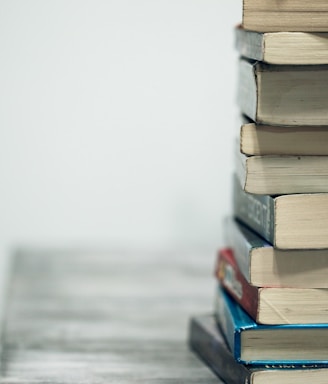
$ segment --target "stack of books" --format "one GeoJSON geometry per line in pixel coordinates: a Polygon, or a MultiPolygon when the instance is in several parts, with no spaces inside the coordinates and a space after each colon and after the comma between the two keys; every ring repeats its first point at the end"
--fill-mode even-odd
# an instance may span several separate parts
{"type": "Polygon", "coordinates": [[[328,383],[328,2],[324,0],[243,0],[243,25],[236,28],[236,45],[240,54],[238,99],[242,117],[240,135],[236,149],[236,164],[233,182],[234,212],[224,225],[225,247],[218,252],[215,274],[218,280],[214,314],[194,317],[190,321],[189,340],[191,348],[228,384],[249,383],[253,384],[328,383]]]}

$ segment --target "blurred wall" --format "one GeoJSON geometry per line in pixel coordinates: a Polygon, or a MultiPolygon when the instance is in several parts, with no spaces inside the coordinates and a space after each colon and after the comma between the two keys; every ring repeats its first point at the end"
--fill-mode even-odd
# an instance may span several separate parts
{"type": "Polygon", "coordinates": [[[85,245],[93,244],[132,247],[199,247],[216,248],[221,240],[222,218],[230,212],[231,179],[234,139],[237,132],[235,98],[237,56],[233,46],[233,28],[241,19],[241,0],[5,0],[0,3],[0,234],[0,245],[13,246],[20,244],[85,245]]]}

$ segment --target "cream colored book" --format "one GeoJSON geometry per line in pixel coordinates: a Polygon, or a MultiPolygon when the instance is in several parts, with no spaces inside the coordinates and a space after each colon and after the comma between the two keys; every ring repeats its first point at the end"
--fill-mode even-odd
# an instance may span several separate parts
{"type": "Polygon", "coordinates": [[[247,193],[274,195],[305,193],[328,193],[328,156],[285,156],[275,155],[253,156],[246,156],[237,151],[237,168],[240,181],[243,188],[247,193]]]}
{"type": "Polygon", "coordinates": [[[306,125],[317,126],[328,125],[328,65],[307,66],[279,65],[271,65],[260,62],[251,62],[241,59],[239,65],[238,102],[242,112],[254,121],[258,123],[270,125],[295,126],[306,125]]]}
{"type": "Polygon", "coordinates": [[[238,26],[235,30],[236,47],[240,55],[252,59],[265,62],[271,64],[294,65],[323,64],[328,64],[328,33],[285,32],[267,32],[263,33],[246,30],[238,26]]]}
{"type": "Polygon", "coordinates": [[[240,130],[240,150],[243,154],[250,155],[318,155],[328,155],[328,126],[275,126],[258,124],[244,118],[241,123],[240,130]]]}
{"type": "Polygon", "coordinates": [[[243,27],[250,30],[266,32],[275,31],[302,31],[323,32],[328,31],[328,0],[243,0],[243,27]]]}

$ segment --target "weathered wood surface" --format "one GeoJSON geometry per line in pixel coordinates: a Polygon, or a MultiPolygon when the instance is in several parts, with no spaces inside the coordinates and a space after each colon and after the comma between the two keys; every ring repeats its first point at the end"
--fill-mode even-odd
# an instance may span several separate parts
{"type": "Polygon", "coordinates": [[[211,311],[214,293],[214,282],[212,276],[214,256],[204,255],[156,253],[133,254],[126,252],[85,252],[27,251],[19,254],[15,259],[5,326],[1,383],[57,384],[148,383],[189,383],[208,384],[221,382],[189,350],[186,341],[189,316],[211,311]]]}

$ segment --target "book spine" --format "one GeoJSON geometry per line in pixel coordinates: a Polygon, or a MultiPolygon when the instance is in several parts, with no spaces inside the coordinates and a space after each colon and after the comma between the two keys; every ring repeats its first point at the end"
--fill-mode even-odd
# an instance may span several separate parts
{"type": "Polygon", "coordinates": [[[275,242],[274,223],[275,219],[274,210],[275,210],[274,203],[274,199],[268,195],[257,195],[244,192],[242,189],[237,176],[234,177],[233,194],[233,207],[235,216],[272,244],[275,242]]]}
{"type": "Polygon", "coordinates": [[[195,318],[192,317],[189,328],[189,345],[212,370],[218,376],[228,384],[240,384],[244,383],[246,384],[251,382],[251,372],[243,365],[236,362],[227,347],[222,337],[220,337],[219,331],[215,329],[216,325],[213,319],[212,329],[207,327],[195,318]]]}
{"type": "Polygon", "coordinates": [[[263,61],[264,59],[264,51],[263,38],[264,40],[263,34],[256,32],[250,31],[246,31],[241,28],[235,28],[235,45],[237,50],[241,56],[256,60],[263,61]]]}
{"type": "Polygon", "coordinates": [[[225,245],[233,251],[236,261],[240,270],[246,279],[250,282],[250,255],[252,247],[251,247],[250,243],[246,241],[245,237],[241,231],[238,224],[232,219],[230,218],[225,221],[224,230],[223,228],[224,234],[225,245]]]}
{"type": "Polygon", "coordinates": [[[257,83],[256,66],[246,60],[240,59],[239,64],[238,82],[237,99],[238,104],[242,112],[253,120],[257,122],[257,112],[258,106],[257,93],[257,83]]]}
{"type": "Polygon", "coordinates": [[[233,355],[234,359],[239,362],[241,355],[240,332],[236,330],[235,323],[234,319],[228,306],[224,295],[221,287],[219,285],[215,301],[214,311],[217,322],[233,355]]]}
{"type": "Polygon", "coordinates": [[[221,284],[226,290],[245,311],[256,321],[258,312],[258,288],[249,284],[240,271],[233,254],[231,250],[227,249],[222,249],[219,253],[219,259],[218,264],[217,277],[221,284]]]}

